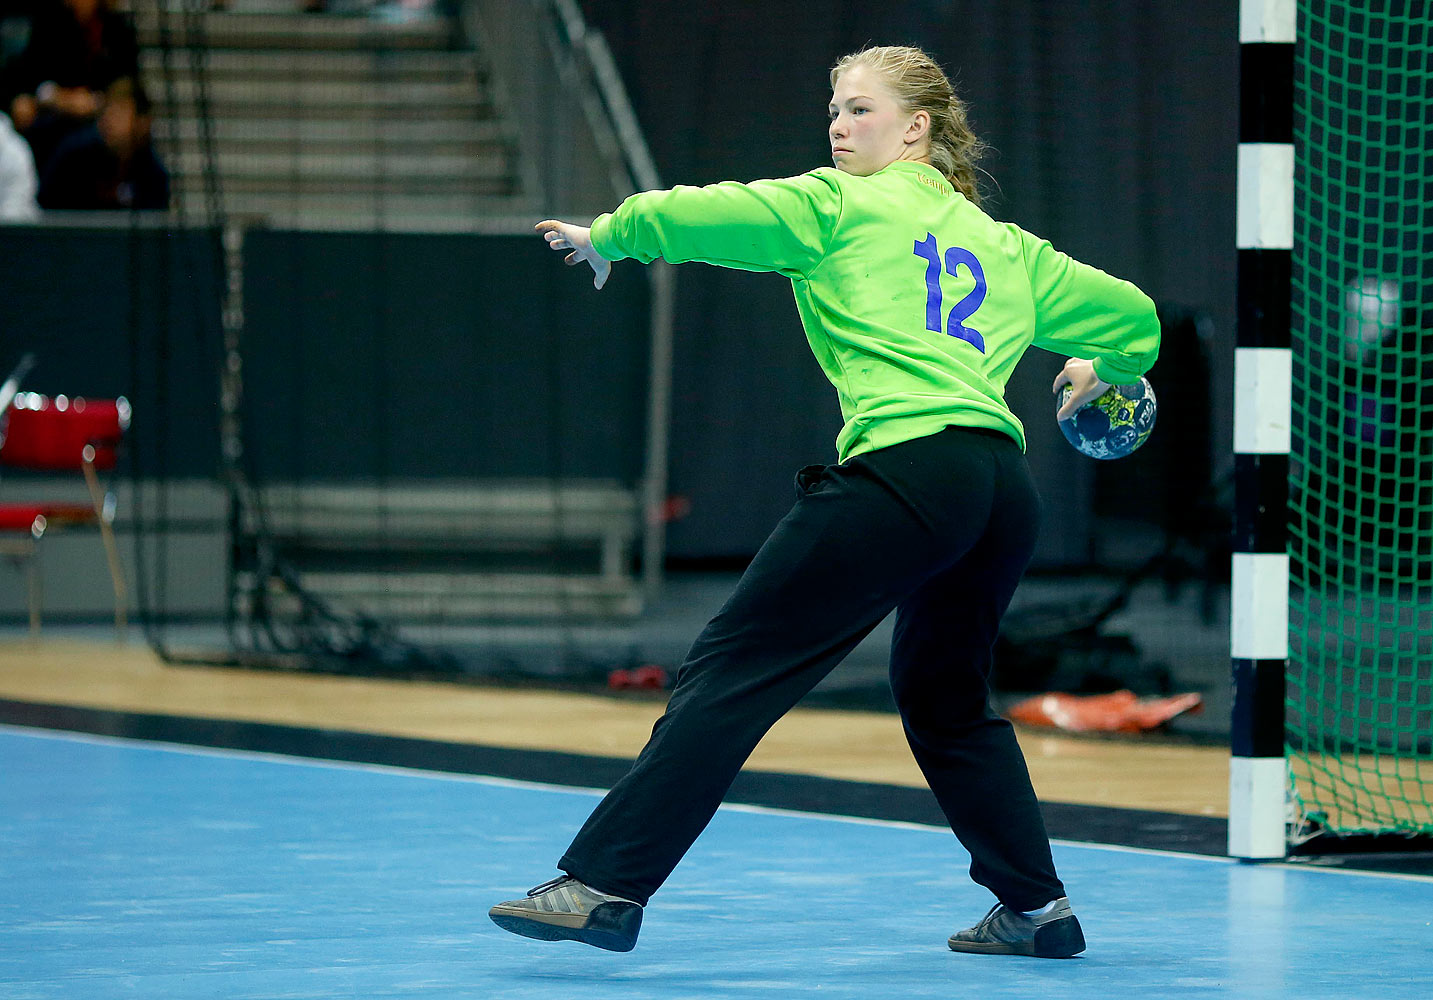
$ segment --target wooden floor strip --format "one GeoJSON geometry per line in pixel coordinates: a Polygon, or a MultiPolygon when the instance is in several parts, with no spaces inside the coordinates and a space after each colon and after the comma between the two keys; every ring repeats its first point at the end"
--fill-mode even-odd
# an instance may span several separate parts
{"type": "MultiPolygon", "coordinates": [[[[629,759],[640,750],[663,706],[658,702],[559,692],[225,668],[165,665],[148,647],[58,640],[0,642],[0,699],[110,711],[320,729],[475,746],[629,759]]],[[[1020,735],[1037,792],[1043,801],[1209,817],[1226,816],[1228,753],[1221,748],[1079,738],[1022,729],[1020,735]]],[[[884,713],[797,708],[773,728],[748,763],[748,772],[807,776],[910,788],[924,788],[896,716],[884,713]]]]}

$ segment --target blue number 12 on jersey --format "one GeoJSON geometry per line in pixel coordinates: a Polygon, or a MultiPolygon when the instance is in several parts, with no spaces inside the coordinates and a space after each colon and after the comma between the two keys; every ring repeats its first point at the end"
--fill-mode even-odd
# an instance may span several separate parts
{"type": "MultiPolygon", "coordinates": [[[[983,268],[973,252],[961,247],[950,247],[944,254],[944,270],[954,278],[962,264],[969,270],[975,282],[974,288],[951,307],[948,319],[948,334],[971,344],[982,353],[986,351],[983,336],[976,330],[963,324],[979,309],[987,293],[987,286],[983,268]]],[[[941,316],[943,296],[940,281],[942,259],[935,236],[928,232],[924,240],[915,241],[913,253],[927,261],[925,279],[927,288],[926,329],[939,333],[944,329],[941,316]]]]}

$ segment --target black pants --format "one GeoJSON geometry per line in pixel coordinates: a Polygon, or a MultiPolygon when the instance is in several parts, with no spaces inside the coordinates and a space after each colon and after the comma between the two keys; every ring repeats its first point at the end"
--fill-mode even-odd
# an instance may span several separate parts
{"type": "Polygon", "coordinates": [[[599,890],[647,903],[708,823],[732,781],[763,735],[895,607],[898,611],[890,660],[891,683],[910,746],[953,830],[972,856],[971,875],[1009,906],[1030,911],[1065,893],[1055,872],[1043,820],[1012,727],[989,708],[988,674],[999,622],[1033,553],[1040,510],[1025,460],[1016,443],[1003,433],[954,428],[856,457],[839,465],[807,467],[798,476],[798,500],[763,546],[724,606],[701,634],[677,673],[671,701],[632,768],[599,804],[559,863],[559,868],[599,890]]]}

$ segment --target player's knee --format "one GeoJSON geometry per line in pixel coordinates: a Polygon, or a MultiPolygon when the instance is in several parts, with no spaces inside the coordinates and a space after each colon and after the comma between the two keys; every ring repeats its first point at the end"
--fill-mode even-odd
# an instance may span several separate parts
{"type": "Polygon", "coordinates": [[[928,684],[907,678],[892,677],[893,696],[904,723],[916,733],[935,733],[972,726],[989,717],[988,690],[983,681],[966,685],[946,683],[928,684]]]}

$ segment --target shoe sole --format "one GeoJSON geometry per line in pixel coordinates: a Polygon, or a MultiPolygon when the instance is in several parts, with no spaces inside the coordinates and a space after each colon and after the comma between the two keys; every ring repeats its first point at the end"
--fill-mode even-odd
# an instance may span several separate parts
{"type": "Polygon", "coordinates": [[[525,909],[496,906],[489,910],[489,916],[497,926],[508,932],[532,939],[549,941],[570,940],[613,952],[628,952],[634,948],[642,920],[642,908],[635,903],[602,903],[587,914],[541,913],[525,909]]]}
{"type": "Polygon", "coordinates": [[[1076,917],[1070,916],[1037,928],[1032,940],[1016,942],[974,941],[961,940],[954,936],[948,939],[948,946],[952,951],[969,953],[1015,955],[1056,959],[1071,958],[1084,951],[1087,946],[1081,928],[1076,917]]]}

